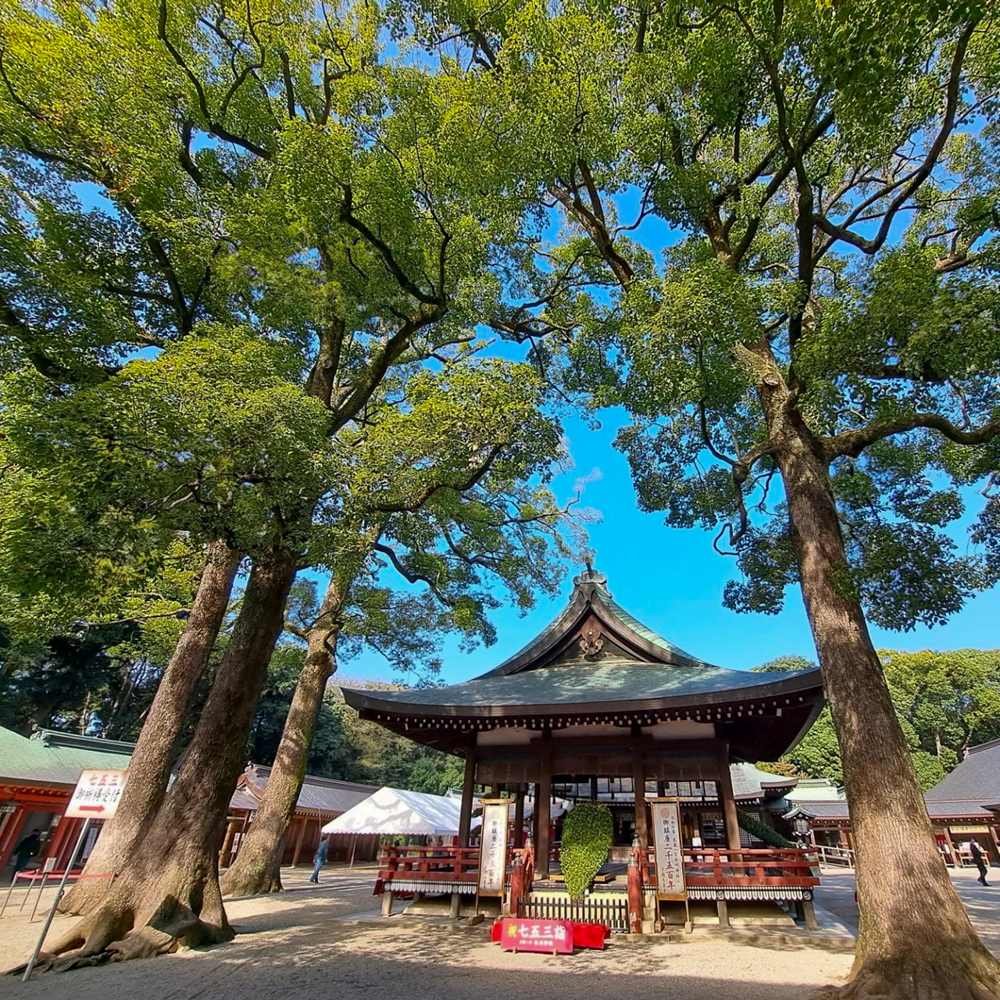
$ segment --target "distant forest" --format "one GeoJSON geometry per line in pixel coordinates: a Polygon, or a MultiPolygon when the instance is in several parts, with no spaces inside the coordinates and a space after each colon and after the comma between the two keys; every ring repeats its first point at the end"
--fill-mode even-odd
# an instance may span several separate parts
{"type": "MultiPolygon", "coordinates": [[[[129,625],[86,627],[44,642],[9,644],[0,649],[0,725],[28,735],[36,726],[134,742],[165,666],[166,655],[129,625]]],[[[956,766],[969,746],[1000,737],[1000,650],[963,649],[947,652],[880,651],[893,699],[922,788],[929,788],[956,766]]],[[[462,763],[456,758],[429,750],[362,719],[343,702],[336,686],[326,692],[308,764],[309,774],[436,792],[462,785],[462,763]]],[[[302,646],[289,642],[279,645],[272,659],[245,753],[248,761],[269,765],[273,760],[304,654],[302,646]]],[[[830,711],[825,709],[802,741],[780,761],[759,763],[775,773],[842,779],[841,759],[830,711]]],[[[810,669],[816,665],[801,656],[782,656],[758,667],[757,672],[810,669]]],[[[211,674],[202,679],[202,694],[209,689],[211,674]]],[[[390,688],[400,684],[374,682],[371,686],[390,688]]]]}
{"type": "MultiPolygon", "coordinates": [[[[48,728],[130,742],[136,739],[170,653],[159,655],[135,628],[100,625],[42,642],[9,644],[0,649],[0,725],[29,736],[34,728],[48,728]]],[[[439,793],[462,784],[463,766],[459,759],[427,749],[359,718],[357,712],[345,705],[336,687],[327,688],[308,763],[309,774],[439,793]]],[[[304,647],[290,642],[280,644],[273,655],[246,750],[246,760],[261,764],[272,764],[304,655],[304,647]]],[[[203,677],[196,700],[203,698],[211,684],[211,672],[203,677]]],[[[192,730],[197,716],[192,711],[189,725],[192,730]]],[[[385,688],[401,686],[399,684],[374,684],[385,688]]]]}
{"type": "MultiPolygon", "coordinates": [[[[879,650],[896,712],[904,733],[921,787],[925,790],[938,783],[962,759],[970,746],[1000,738],[1000,650],[961,649],[947,652],[928,651],[909,652],[879,650]]],[[[760,766],[775,773],[830,778],[841,784],[843,780],[841,758],[834,724],[829,709],[825,709],[807,734],[789,754],[777,762],[762,762],[760,766]]],[[[782,671],[814,668],[816,664],[802,657],[783,656],[757,667],[756,671],[782,671]]]]}

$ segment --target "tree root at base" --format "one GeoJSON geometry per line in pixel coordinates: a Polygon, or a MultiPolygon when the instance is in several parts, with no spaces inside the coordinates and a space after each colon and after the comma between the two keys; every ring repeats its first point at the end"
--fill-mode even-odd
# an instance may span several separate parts
{"type": "MultiPolygon", "coordinates": [[[[217,891],[212,894],[198,913],[190,905],[171,895],[163,896],[158,906],[145,903],[140,907],[128,903],[124,893],[117,891],[98,908],[77,923],[40,954],[36,968],[40,971],[64,971],[68,969],[171,953],[182,947],[203,947],[230,941],[235,935],[227,920],[217,891]],[[142,916],[136,919],[137,910],[142,916]]],[[[27,965],[9,970],[8,974],[22,974],[27,965]]],[[[199,893],[193,892],[185,895],[199,897],[199,893]]]]}
{"type": "Polygon", "coordinates": [[[875,964],[862,966],[852,980],[842,987],[828,987],[818,992],[815,1000],[1000,1000],[1000,966],[990,958],[984,961],[977,956],[972,962],[935,965],[916,962],[875,964]]]}
{"type": "Polygon", "coordinates": [[[252,877],[245,874],[240,877],[229,878],[228,871],[220,880],[220,887],[223,897],[243,897],[275,893],[284,891],[280,878],[266,874],[259,877],[252,877]]]}

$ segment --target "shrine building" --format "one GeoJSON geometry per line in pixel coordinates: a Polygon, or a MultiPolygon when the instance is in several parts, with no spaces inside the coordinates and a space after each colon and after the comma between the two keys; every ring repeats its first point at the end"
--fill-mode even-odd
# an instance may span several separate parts
{"type": "MultiPolygon", "coordinates": [[[[777,759],[797,743],[825,705],[820,670],[791,673],[754,673],[721,668],[687,653],[640,623],[613,600],[605,576],[589,568],[576,578],[568,606],[523,649],[481,677],[451,686],[402,691],[344,690],[344,699],[364,717],[419,743],[466,759],[458,849],[451,879],[442,869],[430,881],[440,892],[474,893],[476,859],[470,841],[476,785],[512,799],[513,825],[510,844],[516,852],[524,847],[524,799],[530,789],[535,805],[529,828],[533,883],[525,900],[558,873],[558,832],[549,810],[552,798],[605,801],[615,817],[615,841],[609,861],[626,860],[637,847],[647,868],[651,843],[649,799],[664,795],[681,800],[682,837],[692,865],[689,896],[709,900],[777,899],[810,904],[813,879],[803,857],[769,858],[743,845],[730,764],[777,759]]],[[[442,865],[402,863],[398,855],[382,880],[387,891],[432,891],[421,879],[442,865]]],[[[756,801],[763,801],[769,791],[756,781],[756,801]]],[[[788,782],[768,775],[777,789],[788,782]]]]}

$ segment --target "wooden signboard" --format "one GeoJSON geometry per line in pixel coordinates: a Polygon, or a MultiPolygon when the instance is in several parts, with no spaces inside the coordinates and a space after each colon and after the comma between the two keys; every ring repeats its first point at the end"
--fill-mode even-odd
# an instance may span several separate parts
{"type": "Polygon", "coordinates": [[[485,799],[481,801],[483,806],[480,848],[480,859],[478,883],[478,891],[480,895],[503,896],[505,889],[509,813],[510,799],[485,799]]]}
{"type": "Polygon", "coordinates": [[[657,897],[661,900],[686,900],[687,894],[685,878],[680,809],[680,798],[655,798],[648,800],[651,808],[657,883],[657,897]]]}

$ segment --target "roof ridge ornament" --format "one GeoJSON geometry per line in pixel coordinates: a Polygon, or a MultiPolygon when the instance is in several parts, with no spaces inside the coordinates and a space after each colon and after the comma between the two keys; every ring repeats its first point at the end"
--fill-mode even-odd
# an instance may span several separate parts
{"type": "Polygon", "coordinates": [[[611,594],[607,587],[608,579],[607,575],[594,570],[591,562],[588,559],[585,563],[586,568],[584,572],[573,578],[574,590],[580,590],[588,586],[593,590],[599,589],[606,596],[610,598],[611,594]]]}
{"type": "Polygon", "coordinates": [[[593,626],[589,626],[583,633],[578,642],[580,648],[583,653],[585,659],[590,660],[597,659],[603,649],[604,643],[604,639],[599,630],[593,626]]]}

